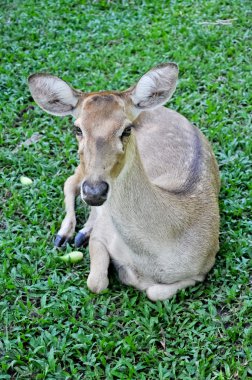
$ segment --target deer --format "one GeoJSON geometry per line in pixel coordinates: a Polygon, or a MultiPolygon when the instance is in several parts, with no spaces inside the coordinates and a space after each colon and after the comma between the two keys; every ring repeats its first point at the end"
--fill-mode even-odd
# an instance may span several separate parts
{"type": "Polygon", "coordinates": [[[79,195],[84,202],[91,207],[90,216],[75,238],[75,246],[80,247],[89,240],[90,270],[87,280],[87,285],[91,292],[100,293],[109,286],[108,269],[111,262],[114,266],[120,281],[145,293],[150,301],[165,300],[171,298],[179,291],[203,281],[215,262],[215,258],[219,248],[219,215],[218,196],[220,189],[220,178],[217,162],[210,144],[201,131],[180,114],[164,106],[175,91],[179,72],[177,64],[170,62],[160,64],[143,75],[136,84],[124,91],[111,91],[85,92],[74,89],[60,78],[46,73],[34,73],[28,79],[28,85],[33,98],[40,107],[49,114],[60,116],[72,115],[74,119],[74,128],[78,144],[79,164],[74,174],[67,179],[64,185],[64,195],[66,214],[55,240],[55,247],[62,247],[74,235],[76,226],[75,199],[79,195]]]}

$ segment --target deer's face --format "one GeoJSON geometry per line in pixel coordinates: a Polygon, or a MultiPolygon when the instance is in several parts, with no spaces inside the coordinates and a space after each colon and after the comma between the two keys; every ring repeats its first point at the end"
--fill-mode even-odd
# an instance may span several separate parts
{"type": "Polygon", "coordinates": [[[31,75],[28,80],[31,93],[35,101],[47,112],[58,116],[73,115],[76,119],[75,123],[76,133],[79,144],[79,154],[84,175],[84,179],[81,185],[81,196],[88,204],[96,206],[102,205],[108,197],[115,180],[122,172],[131,154],[127,155],[128,147],[134,143],[131,134],[132,122],[142,110],[150,110],[166,103],[175,90],[178,71],[177,65],[173,63],[166,63],[158,66],[146,73],[135,86],[124,92],[103,92],[86,94],[72,88],[60,78],[47,74],[40,73],[31,75]]]}
{"type": "Polygon", "coordinates": [[[79,115],[75,122],[75,129],[76,135],[79,145],[79,150],[80,162],[83,169],[84,177],[81,187],[81,196],[84,201],[90,205],[97,206],[102,205],[106,200],[109,195],[113,182],[120,174],[125,164],[125,156],[131,133],[132,124],[125,114],[125,104],[122,98],[117,95],[110,93],[99,93],[87,96],[79,107],[79,115]]]}

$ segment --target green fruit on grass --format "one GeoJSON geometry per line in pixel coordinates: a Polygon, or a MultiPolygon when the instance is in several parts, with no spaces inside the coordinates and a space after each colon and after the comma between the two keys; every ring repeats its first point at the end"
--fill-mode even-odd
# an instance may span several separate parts
{"type": "Polygon", "coordinates": [[[31,185],[33,182],[30,178],[25,176],[21,176],[20,179],[21,184],[27,186],[31,185]]]}
{"type": "Polygon", "coordinates": [[[62,256],[59,256],[59,259],[65,262],[76,263],[82,260],[83,258],[83,253],[78,251],[74,251],[72,252],[71,252],[62,256]]]}

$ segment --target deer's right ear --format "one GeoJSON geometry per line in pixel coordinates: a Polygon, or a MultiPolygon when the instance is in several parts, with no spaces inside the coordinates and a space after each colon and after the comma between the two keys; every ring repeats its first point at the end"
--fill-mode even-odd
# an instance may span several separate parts
{"type": "Polygon", "coordinates": [[[79,99],[82,93],[78,91],[73,89],[64,81],[55,76],[50,75],[41,73],[31,75],[28,79],[28,83],[30,91],[32,96],[39,106],[47,112],[51,114],[60,116],[71,115],[75,115],[76,107],[79,99]]]}
{"type": "Polygon", "coordinates": [[[162,105],[166,103],[170,99],[172,95],[175,90],[178,77],[178,66],[174,63],[165,63],[155,67],[149,71],[141,78],[131,92],[131,98],[135,107],[142,110],[152,109],[162,105]]]}

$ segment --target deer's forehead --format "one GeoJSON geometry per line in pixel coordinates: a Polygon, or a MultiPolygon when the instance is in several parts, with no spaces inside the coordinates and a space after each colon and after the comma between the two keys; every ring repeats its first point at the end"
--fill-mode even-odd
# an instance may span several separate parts
{"type": "Polygon", "coordinates": [[[123,105],[122,101],[112,94],[105,94],[103,95],[95,95],[91,96],[84,100],[80,116],[76,123],[84,128],[87,132],[91,132],[93,135],[97,134],[101,135],[112,134],[122,127],[127,119],[125,114],[123,105]]]}
{"type": "Polygon", "coordinates": [[[103,92],[104,93],[92,94],[90,95],[85,98],[82,105],[82,108],[85,113],[93,113],[102,112],[106,114],[107,113],[117,111],[121,111],[122,113],[124,104],[121,98],[113,93],[109,93],[103,92]]]}

